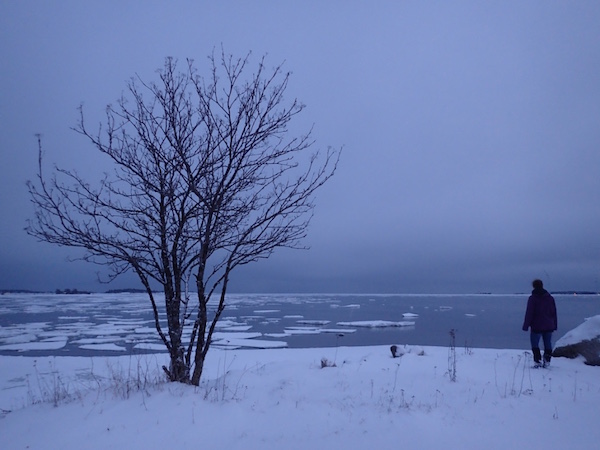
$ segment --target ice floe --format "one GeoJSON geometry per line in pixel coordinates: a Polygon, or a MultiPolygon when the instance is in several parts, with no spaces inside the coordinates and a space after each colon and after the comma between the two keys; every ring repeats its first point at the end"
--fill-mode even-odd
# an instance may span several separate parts
{"type": "Polygon", "coordinates": [[[251,348],[264,349],[283,348],[287,347],[287,343],[283,341],[260,340],[258,339],[239,339],[231,337],[232,338],[223,339],[213,343],[215,347],[235,349],[238,348],[251,348]]]}
{"type": "Polygon", "coordinates": [[[217,331],[213,333],[212,338],[213,342],[221,340],[227,340],[238,339],[236,340],[245,339],[254,339],[262,336],[262,333],[256,332],[249,332],[229,333],[219,332],[217,331]]]}
{"type": "Polygon", "coordinates": [[[67,343],[67,339],[62,339],[64,340],[31,342],[25,343],[16,344],[0,345],[0,350],[4,350],[17,351],[21,352],[24,351],[42,351],[57,350],[65,347],[67,343]]]}
{"type": "Polygon", "coordinates": [[[117,351],[122,352],[126,351],[126,348],[112,343],[106,343],[104,344],[93,344],[81,345],[80,348],[85,350],[106,351],[117,351]]]}
{"type": "Polygon", "coordinates": [[[251,329],[253,325],[234,325],[236,326],[231,326],[219,328],[221,330],[231,332],[245,332],[251,329]]]}
{"type": "Polygon", "coordinates": [[[374,320],[370,321],[362,321],[342,322],[338,322],[337,325],[339,326],[360,327],[373,328],[396,327],[405,327],[414,326],[416,322],[410,321],[401,321],[397,322],[381,320],[374,320]]]}
{"type": "Polygon", "coordinates": [[[337,334],[346,334],[355,333],[357,329],[342,328],[344,329],[322,329],[318,330],[322,333],[337,334]]]}
{"type": "Polygon", "coordinates": [[[317,328],[311,327],[286,327],[284,330],[285,333],[289,335],[311,334],[320,334],[321,330],[317,328]]]}
{"type": "Polygon", "coordinates": [[[329,324],[331,322],[328,320],[298,320],[297,323],[307,325],[311,325],[320,326],[329,324]]]}

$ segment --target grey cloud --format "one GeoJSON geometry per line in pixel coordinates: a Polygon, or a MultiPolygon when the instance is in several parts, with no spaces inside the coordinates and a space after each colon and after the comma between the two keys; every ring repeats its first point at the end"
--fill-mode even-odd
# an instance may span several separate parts
{"type": "MultiPolygon", "coordinates": [[[[595,2],[579,2],[577,8],[562,2],[449,3],[397,2],[360,3],[309,1],[287,4],[268,2],[192,3],[129,2],[122,4],[66,2],[57,5],[5,2],[0,5],[0,51],[6,63],[1,74],[0,131],[1,233],[0,288],[36,286],[49,289],[68,286],[106,288],[95,283],[95,267],[63,262],[70,251],[33,242],[22,230],[31,213],[24,181],[35,177],[36,147],[33,133],[43,133],[47,159],[66,167],[106,169],[94,149],[69,129],[77,119],[76,107],[83,101],[91,124],[101,121],[105,104],[116,101],[130,75],[150,76],[167,55],[200,61],[219,45],[236,54],[268,52],[272,64],[284,61],[293,74],[288,93],[308,106],[291,131],[305,130],[313,125],[318,146],[345,146],[337,175],[318,195],[316,212],[307,242],[310,251],[276,253],[272,260],[244,268],[235,283],[237,290],[464,292],[526,290],[531,277],[548,277],[551,289],[600,289],[600,176],[600,84],[600,6],[595,2]]],[[[119,283],[135,283],[133,277],[119,283]]]]}

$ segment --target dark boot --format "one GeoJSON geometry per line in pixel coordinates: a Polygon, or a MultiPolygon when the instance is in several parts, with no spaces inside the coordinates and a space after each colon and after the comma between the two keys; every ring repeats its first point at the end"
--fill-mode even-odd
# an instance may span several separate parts
{"type": "Polygon", "coordinates": [[[544,352],[544,366],[548,366],[550,363],[552,355],[552,350],[549,350],[545,349],[544,352]]]}
{"type": "Polygon", "coordinates": [[[540,364],[541,362],[541,358],[542,358],[540,349],[538,348],[534,348],[532,349],[534,362],[537,364],[540,364]]]}

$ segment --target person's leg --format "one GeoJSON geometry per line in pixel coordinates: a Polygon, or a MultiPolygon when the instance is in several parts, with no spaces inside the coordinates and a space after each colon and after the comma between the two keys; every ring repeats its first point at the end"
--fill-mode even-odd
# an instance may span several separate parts
{"type": "Polygon", "coordinates": [[[542,334],[544,345],[544,362],[546,363],[550,363],[551,358],[552,354],[552,332],[545,332],[542,334]]]}
{"type": "Polygon", "coordinates": [[[539,347],[539,343],[541,335],[541,333],[538,333],[531,331],[530,336],[530,341],[533,354],[534,362],[537,364],[541,362],[541,352],[539,347]]]}

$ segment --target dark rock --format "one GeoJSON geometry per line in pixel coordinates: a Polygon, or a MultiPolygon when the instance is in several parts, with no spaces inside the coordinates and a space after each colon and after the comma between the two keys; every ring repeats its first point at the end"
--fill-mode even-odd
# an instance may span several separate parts
{"type": "Polygon", "coordinates": [[[556,342],[553,356],[561,357],[574,358],[581,356],[585,359],[585,364],[596,366],[600,366],[600,314],[587,319],[576,328],[568,332],[560,339],[556,342]]]}
{"type": "Polygon", "coordinates": [[[558,347],[553,350],[553,356],[558,357],[566,357],[572,359],[582,355],[585,359],[585,364],[595,366],[600,366],[600,336],[593,339],[583,341],[573,344],[558,347]]]}

